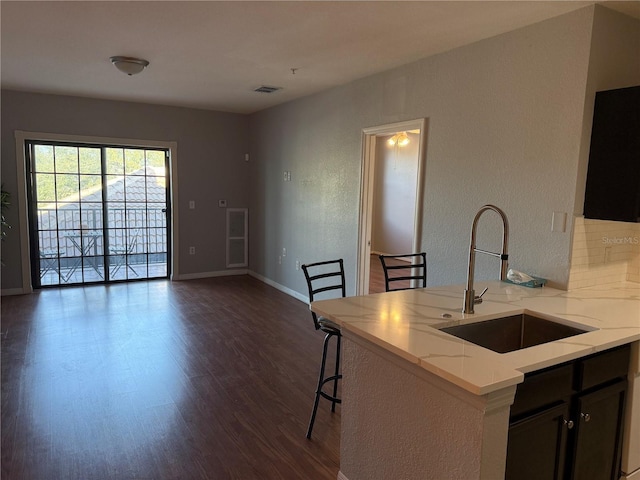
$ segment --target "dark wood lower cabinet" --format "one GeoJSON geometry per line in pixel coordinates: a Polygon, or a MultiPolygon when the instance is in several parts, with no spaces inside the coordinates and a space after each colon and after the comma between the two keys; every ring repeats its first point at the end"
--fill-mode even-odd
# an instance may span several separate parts
{"type": "Polygon", "coordinates": [[[573,456],[574,460],[570,475],[570,479],[581,480],[618,479],[620,461],[624,403],[627,384],[622,380],[610,386],[582,396],[577,399],[575,439],[573,456]]]}
{"type": "Polygon", "coordinates": [[[617,480],[619,476],[624,409],[627,385],[626,376],[628,370],[630,349],[625,346],[527,375],[524,382],[518,388],[511,412],[505,479],[514,480],[617,480]]]}
{"type": "Polygon", "coordinates": [[[509,428],[509,447],[506,468],[506,478],[521,479],[521,480],[562,479],[564,474],[567,438],[567,429],[563,422],[569,417],[569,406],[565,402],[553,407],[514,423],[509,428]]]}

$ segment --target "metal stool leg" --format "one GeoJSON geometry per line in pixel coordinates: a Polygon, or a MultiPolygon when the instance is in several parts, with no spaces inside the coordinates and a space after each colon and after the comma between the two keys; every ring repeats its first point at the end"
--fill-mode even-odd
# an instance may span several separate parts
{"type": "Polygon", "coordinates": [[[335,408],[337,401],[337,395],[338,381],[341,376],[339,375],[340,361],[341,340],[341,336],[338,334],[336,341],[336,352],[335,371],[334,375],[333,396],[331,412],[335,412],[335,408]]]}
{"type": "Polygon", "coordinates": [[[332,333],[327,333],[323,343],[323,353],[320,371],[312,413],[306,437],[310,440],[320,398],[321,396],[332,401],[332,412],[335,412],[335,403],[341,403],[340,399],[336,397],[337,393],[337,382],[342,376],[338,374],[339,366],[339,358],[340,336],[332,333]],[[338,355],[336,359],[336,374],[330,377],[325,378],[324,375],[329,341],[332,336],[337,336],[337,341],[338,355]],[[328,382],[334,382],[333,397],[322,391],[322,386],[328,382]]]}

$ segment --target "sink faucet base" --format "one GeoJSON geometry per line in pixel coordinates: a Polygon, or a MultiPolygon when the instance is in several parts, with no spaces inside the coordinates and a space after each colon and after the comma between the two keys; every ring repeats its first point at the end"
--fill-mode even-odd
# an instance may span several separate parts
{"type": "Polygon", "coordinates": [[[470,290],[465,289],[464,292],[464,302],[463,313],[467,313],[472,314],[474,313],[475,297],[475,291],[473,290],[468,291],[470,290]]]}

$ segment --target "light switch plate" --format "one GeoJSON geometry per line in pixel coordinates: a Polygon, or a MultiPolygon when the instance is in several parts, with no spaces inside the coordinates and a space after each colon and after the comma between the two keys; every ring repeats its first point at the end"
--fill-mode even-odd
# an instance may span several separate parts
{"type": "Polygon", "coordinates": [[[553,212],[552,217],[552,221],[551,232],[566,232],[566,224],[567,216],[566,212],[553,212]]]}

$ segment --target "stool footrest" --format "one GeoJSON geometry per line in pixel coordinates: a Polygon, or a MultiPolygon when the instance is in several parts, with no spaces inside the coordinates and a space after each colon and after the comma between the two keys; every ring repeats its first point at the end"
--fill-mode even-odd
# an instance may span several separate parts
{"type": "Polygon", "coordinates": [[[328,394],[323,391],[322,392],[322,387],[327,383],[331,381],[334,381],[342,379],[342,375],[340,373],[339,375],[335,375],[330,377],[326,377],[322,383],[321,382],[320,389],[315,393],[320,395],[324,398],[333,402],[341,404],[341,399],[332,395],[328,394]]]}

